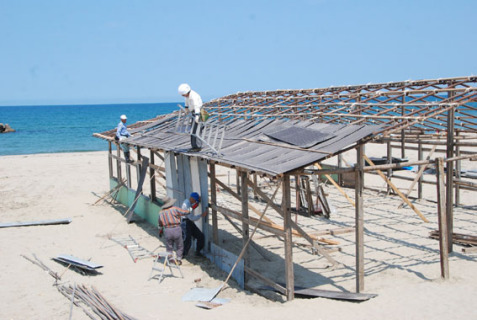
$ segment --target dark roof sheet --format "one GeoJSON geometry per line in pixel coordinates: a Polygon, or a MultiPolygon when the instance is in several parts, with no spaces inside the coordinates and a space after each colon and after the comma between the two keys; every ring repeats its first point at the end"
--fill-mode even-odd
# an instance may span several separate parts
{"type": "MultiPolygon", "coordinates": [[[[372,136],[381,127],[376,125],[343,125],[319,123],[306,120],[282,120],[278,119],[258,120],[251,120],[235,119],[226,123],[227,127],[225,133],[220,155],[213,153],[209,148],[205,147],[199,152],[190,152],[190,135],[174,132],[178,114],[174,113],[153,121],[147,121],[145,126],[134,126],[136,134],[126,140],[129,144],[146,148],[184,153],[225,164],[271,175],[276,175],[292,171],[307,166],[339,152],[365,138],[372,136]],[[308,148],[303,148],[299,146],[274,139],[268,134],[288,129],[289,133],[301,135],[307,132],[315,132],[315,137],[310,140],[305,137],[297,137],[296,141],[304,140],[306,145],[312,145],[308,148]],[[326,137],[326,139],[319,139],[319,137],[326,137]]],[[[110,136],[112,130],[96,136],[103,138],[110,136]]]]}

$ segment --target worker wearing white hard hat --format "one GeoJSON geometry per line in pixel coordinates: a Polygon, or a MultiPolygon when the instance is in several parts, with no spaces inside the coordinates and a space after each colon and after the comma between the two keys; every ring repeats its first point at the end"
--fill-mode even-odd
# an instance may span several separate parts
{"type": "MultiPolygon", "coordinates": [[[[128,131],[126,125],[127,118],[124,114],[120,116],[120,120],[121,120],[118,125],[115,139],[120,142],[120,141],[130,137],[131,135],[128,131]]],[[[129,147],[128,145],[124,143],[120,143],[121,149],[124,149],[123,150],[125,157],[127,163],[130,163],[134,161],[130,159],[130,152],[129,147]]]]}
{"type": "Polygon", "coordinates": [[[197,137],[194,135],[197,131],[199,124],[202,105],[202,100],[199,94],[193,90],[191,88],[187,83],[181,83],[178,88],[178,93],[185,98],[185,107],[189,112],[189,107],[191,113],[194,118],[194,122],[192,130],[191,141],[192,150],[196,151],[201,149],[197,142],[197,137]]]}

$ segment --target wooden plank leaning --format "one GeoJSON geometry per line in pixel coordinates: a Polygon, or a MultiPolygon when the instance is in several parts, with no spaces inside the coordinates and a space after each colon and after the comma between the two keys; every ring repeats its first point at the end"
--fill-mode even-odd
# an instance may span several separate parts
{"type": "MultiPolygon", "coordinates": [[[[313,241],[314,239],[301,228],[295,222],[291,221],[292,228],[296,230],[300,235],[313,245],[318,253],[322,255],[331,263],[334,268],[339,263],[331,257],[320,245],[313,241]]],[[[250,187],[255,188],[254,191],[274,209],[278,213],[284,218],[284,215],[280,207],[279,207],[262,191],[258,188],[254,186],[253,182],[247,179],[247,183],[250,187]]]]}
{"type": "MultiPolygon", "coordinates": [[[[384,175],[382,171],[378,170],[377,171],[377,172],[396,193],[400,196],[402,200],[412,208],[424,222],[429,222],[429,220],[421,213],[419,209],[414,206],[404,194],[384,175]]],[[[372,166],[376,165],[365,155],[363,155],[364,159],[372,166]]]]}
{"type": "MultiPolygon", "coordinates": [[[[418,182],[423,173],[426,169],[428,166],[428,164],[426,164],[421,167],[413,181],[407,191],[405,195],[408,197],[412,191],[412,190],[417,182],[418,182]]],[[[430,160],[431,155],[432,156],[436,149],[436,145],[434,145],[426,158],[426,160],[430,160]]],[[[402,208],[404,205],[404,203],[401,203],[398,207],[398,209],[402,208]]]]}
{"type": "MultiPolygon", "coordinates": [[[[353,205],[353,207],[355,207],[355,203],[334,180],[330,175],[326,174],[325,175],[325,176],[345,197],[348,201],[349,203],[353,205]]],[[[321,170],[322,168],[320,164],[319,163],[315,163],[314,166],[321,170]]]]}

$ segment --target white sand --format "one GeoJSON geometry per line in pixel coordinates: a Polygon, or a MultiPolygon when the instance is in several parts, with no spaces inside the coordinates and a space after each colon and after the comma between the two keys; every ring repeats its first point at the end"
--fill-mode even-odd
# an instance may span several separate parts
{"type": "MultiPolygon", "coordinates": [[[[197,309],[194,302],[181,302],[182,296],[196,286],[195,279],[201,279],[199,285],[208,288],[218,287],[226,275],[207,261],[190,260],[182,266],[185,278],[168,277],[160,284],[155,280],[148,281],[153,259],[143,259],[134,264],[126,249],[108,239],[108,235],[117,236],[133,236],[141,245],[150,250],[165,245],[157,237],[155,228],[143,223],[127,224],[122,214],[127,210],[124,206],[105,202],[92,206],[97,199],[109,190],[106,152],[0,156],[0,222],[28,221],[71,218],[73,223],[67,225],[0,228],[1,261],[0,266],[0,319],[68,319],[70,312],[70,302],[54,286],[54,279],[40,268],[22,257],[35,255],[51,269],[62,275],[62,283],[93,286],[119,309],[139,319],[177,319],[181,317],[199,319],[237,319],[243,317],[274,319],[309,318],[318,319],[471,319],[476,318],[475,304],[477,300],[477,254],[462,254],[460,246],[455,246],[450,258],[450,281],[440,280],[438,241],[427,238],[430,230],[437,230],[436,204],[429,200],[415,203],[431,222],[426,224],[409,208],[396,209],[400,202],[396,197],[386,197],[370,190],[366,192],[365,209],[365,292],[379,295],[367,302],[355,303],[321,298],[302,299],[286,302],[277,294],[267,293],[276,300],[268,300],[256,294],[238,289],[234,281],[218,297],[231,299],[230,303],[212,310],[197,309]],[[67,254],[103,265],[99,275],[89,277],[70,270],[50,259],[60,254],[67,254]]],[[[355,291],[354,233],[325,237],[337,241],[343,252],[333,252],[332,257],[344,265],[333,270],[324,258],[310,254],[310,249],[302,246],[294,247],[296,285],[335,290],[355,291]]],[[[327,229],[353,226],[353,208],[332,186],[326,185],[325,190],[335,211],[329,221],[319,217],[308,218],[299,215],[296,220],[310,232],[327,229]]],[[[268,262],[251,249],[253,260],[252,267],[268,277],[278,279],[284,275],[283,242],[260,231],[256,235],[256,242],[267,250],[268,262]]],[[[462,202],[468,207],[455,209],[455,232],[477,235],[477,196],[469,192],[462,192],[462,202]]],[[[237,234],[225,220],[220,219],[221,242],[236,254],[241,250],[241,241],[234,238],[237,234]]],[[[219,204],[237,207],[229,197],[219,192],[219,204]]],[[[89,319],[80,308],[73,307],[72,319],[89,319]]],[[[370,184],[383,187],[383,182],[375,177],[370,177],[370,184]]],[[[434,185],[425,189],[430,200],[434,192],[434,185]]],[[[353,199],[353,189],[345,189],[353,199]]],[[[270,195],[274,189],[263,188],[270,195]]],[[[262,203],[254,203],[258,207],[263,207],[262,203]]]]}

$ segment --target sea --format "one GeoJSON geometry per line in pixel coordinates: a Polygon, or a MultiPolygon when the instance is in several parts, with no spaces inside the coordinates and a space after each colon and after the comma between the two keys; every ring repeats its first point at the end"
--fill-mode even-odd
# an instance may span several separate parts
{"type": "Polygon", "coordinates": [[[51,153],[97,151],[103,151],[108,149],[108,145],[104,140],[93,137],[93,133],[99,133],[116,128],[123,113],[127,116],[127,124],[132,124],[138,121],[150,119],[160,115],[167,114],[179,109],[178,103],[150,103],[146,104],[112,104],[90,105],[54,105],[32,106],[0,106],[0,123],[9,124],[16,132],[0,134],[0,156],[51,153]]]}

